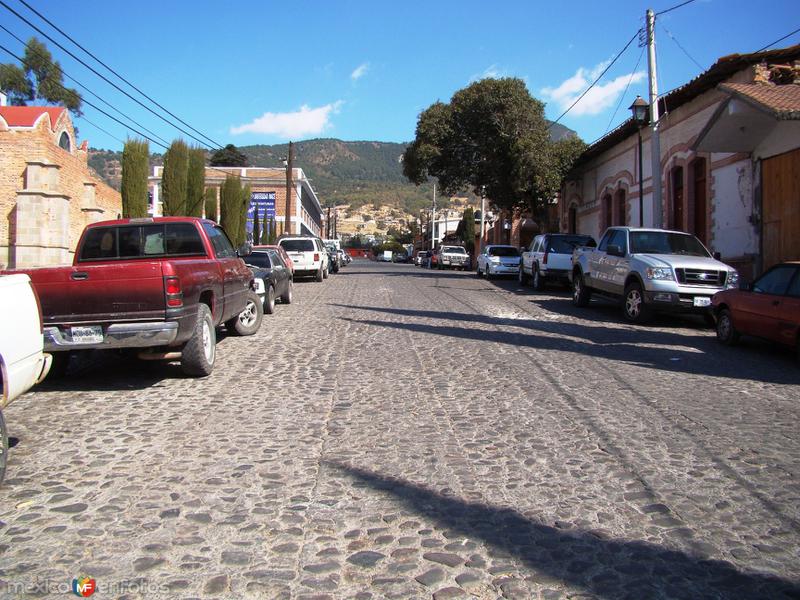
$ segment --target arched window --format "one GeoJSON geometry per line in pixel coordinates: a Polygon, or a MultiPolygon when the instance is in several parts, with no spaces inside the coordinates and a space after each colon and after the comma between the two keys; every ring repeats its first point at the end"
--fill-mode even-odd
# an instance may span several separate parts
{"type": "Polygon", "coordinates": [[[692,193],[693,205],[693,232],[701,242],[706,243],[707,212],[708,214],[706,191],[706,159],[701,157],[694,160],[690,166],[690,184],[692,193]]]}
{"type": "Polygon", "coordinates": [[[615,219],[614,224],[623,226],[626,225],[626,191],[623,189],[619,189],[615,195],[615,208],[614,206],[615,219]]]}
{"type": "Polygon", "coordinates": [[[568,232],[573,234],[577,233],[577,209],[574,205],[569,208],[568,215],[568,232]]]}
{"type": "Polygon", "coordinates": [[[685,198],[683,180],[683,167],[677,166],[671,170],[670,181],[671,179],[671,204],[670,227],[675,230],[684,230],[684,204],[685,198]]]}
{"type": "Polygon", "coordinates": [[[59,146],[63,149],[69,152],[71,151],[71,141],[68,134],[65,130],[61,135],[59,139],[59,146]]]}

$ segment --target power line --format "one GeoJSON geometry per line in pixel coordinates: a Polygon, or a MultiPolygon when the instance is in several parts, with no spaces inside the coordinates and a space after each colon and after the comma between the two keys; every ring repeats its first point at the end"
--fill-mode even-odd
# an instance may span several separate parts
{"type": "MultiPolygon", "coordinates": [[[[81,88],[102,102],[117,113],[144,131],[151,134],[155,138],[168,145],[168,142],[129,116],[124,113],[109,102],[68,74],[62,69],[63,76],[73,82],[81,88]]],[[[30,49],[24,41],[0,23],[0,28],[26,47],[26,51],[30,49]]],[[[37,50],[33,49],[37,55],[43,58],[47,58],[37,50]]]]}
{"type": "Polygon", "coordinates": [[[687,5],[692,3],[696,0],[686,0],[686,1],[674,6],[656,13],[655,12],[655,16],[659,16],[667,13],[687,5]]]}
{"type": "Polygon", "coordinates": [[[107,78],[63,46],[39,28],[17,12],[2,0],[0,0],[0,4],[10,12],[26,23],[32,28],[45,37],[70,56],[119,91],[157,117],[202,145],[214,150],[219,149],[210,145],[167,119],[149,107],[107,78]]]}
{"type": "Polygon", "coordinates": [[[665,27],[661,25],[662,28],[667,34],[680,49],[700,70],[702,72],[706,70],[700,63],[691,56],[688,52],[680,43],[674,35],[665,27]]]}
{"type": "Polygon", "coordinates": [[[799,32],[800,32],[800,28],[799,28],[771,43],[756,51],[756,53],[761,52],[767,49],[799,32]]]}
{"type": "Polygon", "coordinates": [[[117,77],[172,117],[190,129],[210,142],[219,149],[223,146],[220,143],[207,136],[184,121],[163,106],[98,58],[69,35],[53,23],[24,0],[20,0],[20,2],[54,29],[60,33],[97,62],[103,66],[117,77]]]}
{"type": "MultiPolygon", "coordinates": [[[[153,139],[118,119],[112,115],[85,99],[82,99],[84,103],[105,115],[107,117],[113,120],[124,127],[134,132],[138,135],[168,150],[167,146],[153,139]]],[[[15,54],[0,44],[0,50],[3,50],[14,58],[22,63],[23,59],[15,54]]],[[[57,83],[60,88],[67,90],[67,89],[63,84],[57,83]]]]}
{"type": "Polygon", "coordinates": [[[555,121],[550,124],[548,128],[552,128],[556,124],[591,90],[624,53],[631,44],[637,37],[639,33],[638,30],[630,39],[622,49],[610,63],[606,67],[595,80],[555,121]]]}
{"type": "Polygon", "coordinates": [[[83,115],[81,115],[80,119],[81,119],[90,125],[94,127],[124,145],[125,141],[117,137],[113,134],[108,131],[90,120],[83,115]]]}
{"type": "Polygon", "coordinates": [[[627,94],[629,87],[641,61],[645,48],[643,47],[641,51],[638,59],[629,79],[625,89],[621,97],[609,122],[605,133],[600,137],[604,137],[610,129],[614,119],[623,101],[627,94]]]}

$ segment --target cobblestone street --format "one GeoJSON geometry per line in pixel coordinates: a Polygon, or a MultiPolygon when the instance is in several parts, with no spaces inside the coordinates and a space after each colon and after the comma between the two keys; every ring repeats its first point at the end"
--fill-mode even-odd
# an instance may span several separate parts
{"type": "Polygon", "coordinates": [[[623,323],[620,308],[599,302],[578,310],[563,287],[537,293],[510,280],[488,282],[469,273],[422,270],[413,266],[357,261],[323,283],[297,282],[293,305],[277,306],[254,337],[220,337],[215,373],[205,379],[184,378],[178,365],[105,358],[62,381],[45,382],[3,411],[12,441],[6,480],[0,489],[0,598],[33,597],[68,591],[73,578],[85,574],[97,580],[97,598],[483,598],[800,598],[800,371],[794,353],[752,340],[732,348],[720,346],[700,319],[662,317],[646,327],[623,323]]]}

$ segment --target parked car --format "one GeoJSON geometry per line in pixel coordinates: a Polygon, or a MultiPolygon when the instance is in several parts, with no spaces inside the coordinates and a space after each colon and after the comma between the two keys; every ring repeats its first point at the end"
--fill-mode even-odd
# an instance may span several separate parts
{"type": "Polygon", "coordinates": [[[742,334],[766,339],[795,349],[800,361],[800,262],[788,262],[773,266],[751,284],[742,284],[739,289],[728,290],[715,294],[711,300],[716,322],[717,339],[723,344],[732,345],[738,342],[742,334]]]}
{"type": "Polygon", "coordinates": [[[625,318],[632,322],[639,323],[647,321],[654,311],[679,311],[700,314],[711,321],[711,298],[716,292],[738,287],[738,274],[736,270],[714,258],[697,238],[687,233],[667,230],[624,227],[612,227],[606,231],[597,248],[581,246],[573,252],[571,278],[573,289],[573,303],[577,306],[587,306],[592,295],[597,294],[621,301],[625,318]]]}
{"type": "Polygon", "coordinates": [[[425,263],[429,255],[429,251],[421,251],[417,253],[413,263],[417,266],[426,266],[425,263]]]}
{"type": "Polygon", "coordinates": [[[596,247],[596,241],[589,235],[550,233],[536,236],[530,244],[527,250],[522,253],[519,274],[519,281],[521,285],[526,285],[532,280],[533,287],[538,291],[543,291],[547,282],[560,282],[569,285],[569,275],[572,268],[572,257],[574,249],[581,246],[596,247]]]}
{"type": "Polygon", "coordinates": [[[287,236],[279,239],[278,243],[287,253],[293,262],[295,277],[312,276],[318,283],[329,276],[329,258],[320,238],[309,236],[287,236]]]}
{"type": "Polygon", "coordinates": [[[294,274],[294,264],[292,260],[289,256],[286,251],[282,246],[278,245],[259,245],[253,247],[253,250],[257,250],[272,249],[277,251],[280,255],[286,267],[294,274]]]}
{"type": "Polygon", "coordinates": [[[441,269],[448,269],[452,268],[462,270],[470,268],[470,257],[463,246],[440,246],[437,250],[436,268],[441,269]]]}
{"type": "Polygon", "coordinates": [[[332,273],[338,273],[341,266],[338,251],[336,245],[331,242],[325,242],[324,245],[325,249],[328,254],[329,262],[329,271],[332,273]]]}
{"type": "Polygon", "coordinates": [[[344,250],[340,249],[336,252],[339,260],[340,267],[344,267],[348,265],[351,261],[349,256],[344,250]]]}
{"type": "Polygon", "coordinates": [[[288,304],[292,303],[293,287],[293,273],[285,264],[277,250],[271,249],[254,249],[252,253],[245,258],[245,262],[252,270],[255,280],[255,291],[261,300],[264,313],[273,315],[277,298],[283,303],[288,304]]]}
{"type": "Polygon", "coordinates": [[[479,277],[484,275],[490,280],[493,276],[506,275],[518,275],[520,266],[520,252],[516,247],[508,245],[488,245],[484,249],[478,256],[476,260],[477,266],[477,274],[479,277]]]}
{"type": "Polygon", "coordinates": [[[409,257],[407,251],[403,250],[394,253],[392,257],[392,262],[399,263],[406,263],[409,261],[409,257]]]}
{"type": "Polygon", "coordinates": [[[0,276],[0,483],[4,479],[8,455],[8,435],[2,411],[13,401],[46,376],[51,364],[51,355],[43,353],[42,317],[37,296],[28,276],[23,274],[0,276]]]}
{"type": "Polygon", "coordinates": [[[387,250],[378,253],[376,258],[377,262],[392,262],[393,251],[387,250]]]}
{"type": "Polygon", "coordinates": [[[183,371],[191,376],[205,376],[211,373],[215,364],[216,326],[225,324],[228,330],[239,335],[252,335],[258,330],[263,315],[259,299],[252,289],[254,278],[220,226],[212,221],[188,217],[162,217],[115,220],[95,223],[86,227],[78,243],[72,266],[18,270],[29,275],[41,302],[44,324],[44,350],[54,353],[54,370],[62,370],[71,353],[91,349],[136,348],[141,358],[173,360],[180,358],[183,371]]]}

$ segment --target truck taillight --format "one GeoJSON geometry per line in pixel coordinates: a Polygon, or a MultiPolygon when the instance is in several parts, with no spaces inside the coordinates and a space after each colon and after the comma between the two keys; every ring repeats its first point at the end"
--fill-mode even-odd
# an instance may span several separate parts
{"type": "Polygon", "coordinates": [[[166,302],[168,307],[179,307],[183,306],[183,295],[179,277],[169,276],[165,278],[165,284],[166,302]]]}
{"type": "Polygon", "coordinates": [[[547,264],[548,263],[548,259],[549,249],[547,249],[544,254],[543,259],[543,264],[547,264]]]}
{"type": "Polygon", "coordinates": [[[315,253],[314,256],[314,261],[316,262],[320,260],[320,255],[319,253],[315,253]]]}

